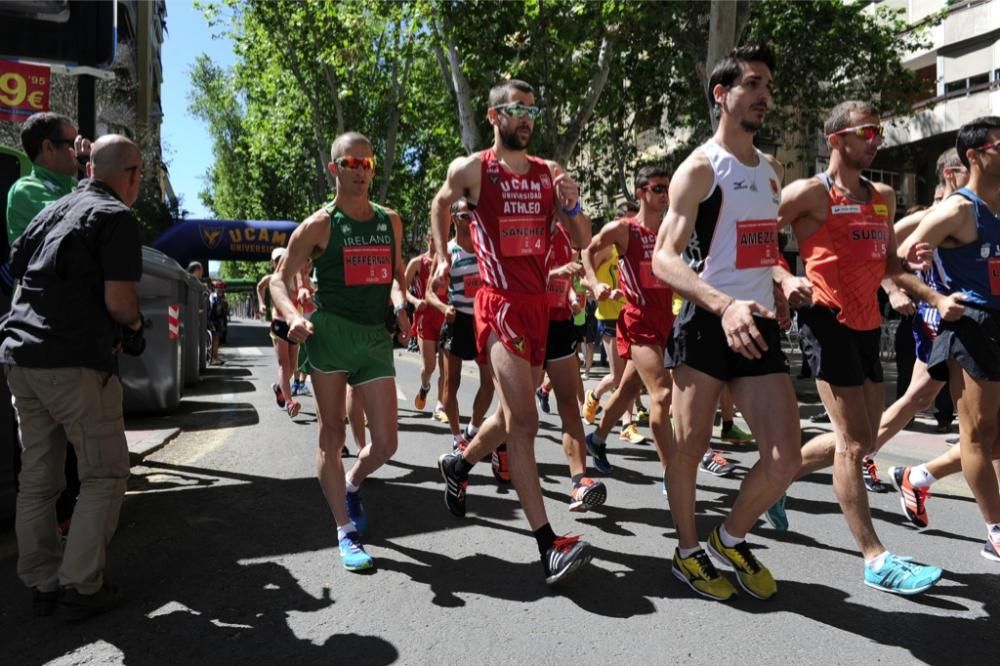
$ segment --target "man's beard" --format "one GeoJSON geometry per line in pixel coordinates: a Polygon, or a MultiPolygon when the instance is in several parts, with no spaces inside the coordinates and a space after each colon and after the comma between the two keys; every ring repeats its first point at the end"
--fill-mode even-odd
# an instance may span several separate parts
{"type": "Polygon", "coordinates": [[[520,151],[526,148],[531,137],[531,132],[529,129],[529,134],[527,139],[522,141],[519,135],[520,128],[516,128],[512,130],[506,131],[502,127],[499,131],[501,143],[505,149],[520,151]]]}
{"type": "Polygon", "coordinates": [[[746,131],[750,133],[755,133],[759,131],[762,127],[764,123],[756,123],[745,119],[741,119],[740,123],[742,128],[746,131]]]}

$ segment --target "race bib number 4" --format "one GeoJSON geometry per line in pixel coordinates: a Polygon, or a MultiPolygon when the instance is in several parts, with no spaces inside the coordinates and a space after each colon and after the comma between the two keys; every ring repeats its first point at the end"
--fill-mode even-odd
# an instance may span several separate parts
{"type": "Polygon", "coordinates": [[[346,286],[361,286],[390,284],[392,280],[392,248],[388,246],[354,246],[343,248],[344,281],[346,286]]]}
{"type": "Polygon", "coordinates": [[[777,220],[741,220],[736,222],[736,257],[735,268],[740,269],[749,269],[771,267],[777,265],[779,252],[777,241],[777,220]]]}
{"type": "Polygon", "coordinates": [[[886,258],[889,237],[887,224],[880,222],[859,222],[850,222],[848,230],[850,240],[851,252],[854,257],[864,260],[878,260],[886,258]]]}
{"type": "Polygon", "coordinates": [[[537,218],[500,218],[499,223],[501,255],[508,257],[519,257],[544,255],[548,249],[546,241],[548,232],[546,220],[537,218]]]}
{"type": "Polygon", "coordinates": [[[990,258],[988,264],[989,280],[991,295],[1000,296],[1000,258],[990,258]]]}
{"type": "Polygon", "coordinates": [[[651,261],[641,261],[639,265],[639,274],[638,276],[640,289],[666,289],[667,285],[658,278],[653,273],[651,261]]]}

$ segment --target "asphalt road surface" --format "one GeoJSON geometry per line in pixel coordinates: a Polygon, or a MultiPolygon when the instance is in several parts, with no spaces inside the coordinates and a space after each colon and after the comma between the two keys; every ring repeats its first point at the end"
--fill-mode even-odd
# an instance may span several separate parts
{"type": "MultiPolygon", "coordinates": [[[[451,447],[447,426],[412,408],[418,377],[417,356],[397,350],[400,444],[396,457],[362,487],[369,515],[368,548],[378,564],[375,573],[356,575],[341,568],[334,525],[315,478],[315,405],[309,396],[294,422],[275,406],[270,391],[274,362],[263,325],[232,325],[226,365],[212,369],[172,417],[140,420],[138,427],[181,426],[182,435],[135,466],[106,573],[127,597],[116,610],[76,626],[30,616],[30,595],[16,577],[16,544],[11,530],[0,536],[0,664],[24,664],[517,663],[885,663],[996,664],[1000,633],[1000,567],[979,556],[985,533],[981,518],[962,479],[944,481],[928,504],[932,528],[920,533],[904,525],[896,494],[869,495],[877,530],[891,551],[944,567],[946,576],[932,592],[911,599],[878,592],[862,585],[862,565],[833,495],[830,472],[817,473],[792,486],[788,503],[791,531],[777,534],[762,521],[751,538],[757,554],[776,576],[780,593],[768,602],[743,596],[726,604],[699,598],[670,575],[670,560],[676,541],[652,446],[621,445],[613,435],[608,503],[598,511],[576,515],[566,510],[569,486],[557,415],[543,416],[536,449],[548,513],[556,533],[580,533],[596,549],[593,563],[557,590],[545,586],[534,542],[512,489],[495,484],[487,463],[473,469],[466,519],[455,519],[446,511],[436,458],[451,447]]],[[[725,445],[718,447],[741,466],[736,478],[699,477],[698,525],[703,538],[723,517],[756,450],[725,445]]],[[[878,458],[884,474],[892,464],[918,462],[946,448],[941,436],[931,434],[917,430],[899,435],[878,458]]],[[[471,363],[459,398],[467,416],[476,382],[471,363]]],[[[803,416],[817,412],[815,392],[802,382],[803,416]]],[[[804,421],[806,439],[816,428],[804,421]]]]}

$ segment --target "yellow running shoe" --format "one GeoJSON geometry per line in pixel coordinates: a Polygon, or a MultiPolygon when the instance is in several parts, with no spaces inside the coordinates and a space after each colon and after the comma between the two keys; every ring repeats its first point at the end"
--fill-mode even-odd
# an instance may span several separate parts
{"type": "Polygon", "coordinates": [[[592,391],[586,391],[585,404],[583,412],[583,416],[588,424],[593,424],[596,418],[599,405],[597,398],[594,395],[592,391]]]}
{"type": "Polygon", "coordinates": [[[621,430],[620,439],[635,445],[642,444],[647,440],[638,430],[636,423],[631,422],[621,430]]]}
{"type": "Polygon", "coordinates": [[[710,534],[707,545],[708,551],[714,558],[735,571],[739,585],[748,593],[758,599],[768,599],[776,594],[777,590],[776,583],[769,570],[760,563],[751,551],[746,541],[742,541],[732,548],[725,547],[721,539],[718,525],[710,534]]]}
{"type": "Polygon", "coordinates": [[[443,409],[436,409],[432,417],[439,422],[447,424],[449,421],[448,417],[446,413],[443,409]]]}
{"type": "Polygon", "coordinates": [[[738,594],[736,588],[724,577],[720,575],[704,550],[699,550],[688,557],[681,558],[679,550],[675,550],[672,569],[673,575],[686,584],[695,592],[710,599],[724,601],[738,594]]]}

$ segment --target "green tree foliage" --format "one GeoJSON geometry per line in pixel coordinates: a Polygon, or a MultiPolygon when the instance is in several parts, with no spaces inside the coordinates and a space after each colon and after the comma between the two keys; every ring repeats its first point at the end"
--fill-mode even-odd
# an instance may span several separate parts
{"type": "MultiPolygon", "coordinates": [[[[192,110],[210,125],[216,159],[206,181],[205,202],[220,218],[302,219],[332,195],[327,167],[329,143],[343,130],[359,130],[373,141],[378,162],[372,197],[398,210],[407,225],[410,249],[421,248],[430,200],[454,157],[487,147],[493,140],[485,113],[489,88],[503,77],[523,78],[533,84],[544,112],[538,121],[531,151],[563,162],[583,185],[587,206],[598,215],[629,193],[631,174],[644,159],[676,164],[712,131],[704,83],[713,63],[706,63],[711,5],[676,1],[490,0],[228,0],[203,6],[208,17],[228,30],[239,59],[232,71],[223,71],[202,56],[192,72],[192,110]],[[640,155],[635,143],[640,136],[667,147],[667,153],[640,155]]],[[[899,55],[920,44],[921,31],[903,32],[898,14],[884,8],[862,13],[865,3],[846,4],[838,0],[767,0],[736,5],[735,40],[771,42],[778,58],[778,107],[768,125],[785,129],[780,138],[809,147],[811,134],[826,108],[847,97],[881,100],[882,107],[903,112],[917,82],[899,63],[899,55]]]]}

